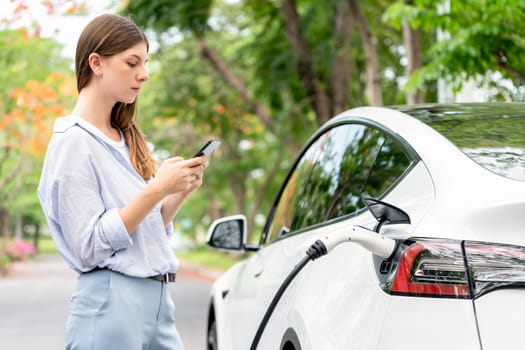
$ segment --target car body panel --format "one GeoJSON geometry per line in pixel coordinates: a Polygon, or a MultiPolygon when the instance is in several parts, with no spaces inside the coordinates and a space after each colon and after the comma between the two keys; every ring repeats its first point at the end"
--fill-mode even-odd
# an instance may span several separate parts
{"type": "MultiPolygon", "coordinates": [[[[311,262],[297,275],[280,300],[261,338],[259,349],[280,349],[285,336],[291,329],[300,343],[301,350],[375,349],[379,350],[414,349],[501,349],[515,346],[522,313],[525,309],[525,289],[495,290],[474,300],[390,295],[382,289],[386,277],[378,270],[383,260],[356,244],[346,243],[338,246],[328,255],[311,262]]],[[[310,138],[309,145],[326,130],[345,123],[355,123],[375,126],[406,146],[415,156],[415,163],[381,199],[405,211],[410,217],[411,224],[386,225],[380,230],[382,235],[400,240],[414,237],[491,242],[525,246],[525,182],[509,179],[486,169],[474,161],[443,136],[424,123],[397,110],[380,107],[362,107],[346,111],[331,119],[310,138]]],[[[290,234],[267,244],[245,261],[236,265],[215,283],[212,293],[220,350],[244,350],[249,348],[261,320],[276,291],[296,264],[305,256],[306,249],[322,235],[356,225],[374,229],[376,221],[368,210],[362,210],[356,215],[329,221],[290,234]]]]}
{"type": "Polygon", "coordinates": [[[210,306],[213,310],[213,316],[216,323],[218,338],[218,349],[233,349],[231,343],[234,338],[232,332],[230,325],[229,318],[227,318],[228,313],[225,309],[224,297],[224,293],[228,294],[238,277],[239,271],[246,262],[239,262],[218,277],[211,288],[210,293],[211,302],[210,306]]]}
{"type": "Polygon", "coordinates": [[[467,350],[481,349],[477,332],[476,321],[471,300],[445,300],[438,298],[420,298],[396,296],[391,298],[389,311],[383,326],[383,330],[377,350],[419,349],[432,350],[444,349],[467,350]],[[436,315],[431,317],[428,315],[436,315]]]}
{"type": "MultiPolygon", "coordinates": [[[[323,309],[311,308],[310,313],[304,314],[307,310],[305,306],[312,305],[312,301],[301,297],[303,288],[309,290],[308,297],[317,300],[323,300],[327,291],[326,286],[330,286],[331,293],[336,294],[348,290],[348,295],[356,294],[346,303],[364,316],[362,307],[364,300],[373,301],[368,296],[381,295],[386,303],[372,305],[375,309],[376,319],[367,318],[369,323],[361,322],[358,333],[364,335],[359,337],[361,343],[377,342],[381,327],[377,325],[386,316],[388,296],[379,288],[372,257],[364,248],[349,243],[339,247],[331,254],[311,263],[286,292],[280,304],[297,306],[286,314],[286,319],[294,318],[294,328],[303,341],[309,338],[305,335],[310,333],[312,349],[322,349],[329,341],[320,333],[310,331],[319,327],[311,325],[312,314],[324,314],[328,317],[336,311],[344,309],[339,306],[328,305],[323,309]],[[331,271],[329,266],[345,266],[345,269],[331,271]],[[364,262],[370,265],[370,270],[358,269],[364,262]],[[354,288],[357,278],[361,281],[360,288],[354,288]],[[316,282],[315,278],[326,279],[316,282]],[[306,329],[300,333],[300,327],[306,329]]],[[[250,342],[263,315],[275,292],[290,271],[283,269],[283,265],[292,268],[304,256],[307,248],[321,235],[343,226],[360,225],[371,228],[375,225],[375,220],[367,210],[356,217],[347,221],[341,221],[276,241],[259,251],[235,269],[236,278],[225,283],[221,281],[219,285],[230,285],[228,296],[222,301],[224,305],[221,309],[229,311],[219,317],[228,325],[227,329],[246,334],[246,338],[235,337],[225,330],[223,338],[235,339],[232,343],[219,337],[221,348],[236,350],[249,348],[250,342]],[[250,320],[242,316],[250,308],[250,320]],[[261,262],[265,262],[264,270],[261,262]]],[[[433,196],[433,187],[425,168],[420,164],[413,168],[387,197],[390,201],[407,208],[416,222],[425,215],[428,208],[420,204],[425,201],[431,203],[433,196]],[[414,198],[405,196],[405,188],[415,188],[419,200],[415,203],[414,198]]],[[[385,234],[406,237],[410,236],[414,225],[399,225],[385,230],[385,234]]],[[[260,348],[272,348],[279,345],[280,338],[267,338],[263,336],[260,348]]],[[[281,314],[278,307],[268,326],[267,333],[272,334],[271,327],[282,327],[278,321],[281,314]]],[[[349,322],[357,319],[350,314],[349,322]]],[[[341,332],[347,332],[345,325],[341,332]]],[[[320,317],[314,317],[317,323],[320,317]]],[[[283,335],[286,329],[280,329],[283,335]]]]}
{"type": "Polygon", "coordinates": [[[483,348],[485,350],[513,349],[516,348],[516,339],[521,339],[522,343],[524,338],[523,331],[523,321],[525,306],[525,289],[500,289],[487,294],[475,300],[476,311],[483,348]]]}

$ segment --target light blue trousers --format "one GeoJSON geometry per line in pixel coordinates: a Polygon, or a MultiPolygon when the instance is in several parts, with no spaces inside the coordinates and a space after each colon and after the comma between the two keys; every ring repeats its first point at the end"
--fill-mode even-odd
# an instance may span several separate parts
{"type": "Polygon", "coordinates": [[[76,290],[70,301],[68,319],[66,325],[66,349],[71,350],[169,350],[184,350],[183,345],[175,326],[174,311],[174,305],[169,294],[168,284],[151,279],[129,277],[106,269],[79,275],[76,290]]]}

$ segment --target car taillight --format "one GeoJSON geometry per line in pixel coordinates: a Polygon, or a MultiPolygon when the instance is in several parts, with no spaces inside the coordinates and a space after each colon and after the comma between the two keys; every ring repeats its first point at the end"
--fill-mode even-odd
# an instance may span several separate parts
{"type": "Polygon", "coordinates": [[[525,286],[525,247],[518,246],[464,241],[412,240],[403,246],[400,258],[394,264],[394,268],[385,289],[390,294],[398,295],[461,298],[475,298],[496,288],[525,286]]]}
{"type": "Polygon", "coordinates": [[[469,275],[472,282],[472,292],[475,297],[486,293],[493,289],[507,287],[525,287],[525,247],[511,245],[489,244],[484,244],[472,242],[464,242],[467,263],[469,267],[469,275]]]}

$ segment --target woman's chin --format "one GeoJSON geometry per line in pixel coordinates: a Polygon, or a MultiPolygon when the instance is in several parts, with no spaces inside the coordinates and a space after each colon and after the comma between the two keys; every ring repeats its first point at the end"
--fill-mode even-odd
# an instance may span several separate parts
{"type": "Polygon", "coordinates": [[[126,98],[120,100],[119,102],[126,104],[131,104],[135,102],[137,96],[135,96],[126,98]]]}

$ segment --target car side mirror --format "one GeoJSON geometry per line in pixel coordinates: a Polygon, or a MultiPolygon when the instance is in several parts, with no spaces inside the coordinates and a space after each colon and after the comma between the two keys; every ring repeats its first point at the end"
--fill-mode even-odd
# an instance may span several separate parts
{"type": "Polygon", "coordinates": [[[215,220],[209,228],[206,242],[209,246],[217,249],[232,250],[236,251],[245,250],[246,245],[247,227],[247,218],[243,215],[233,215],[215,220]]]}

